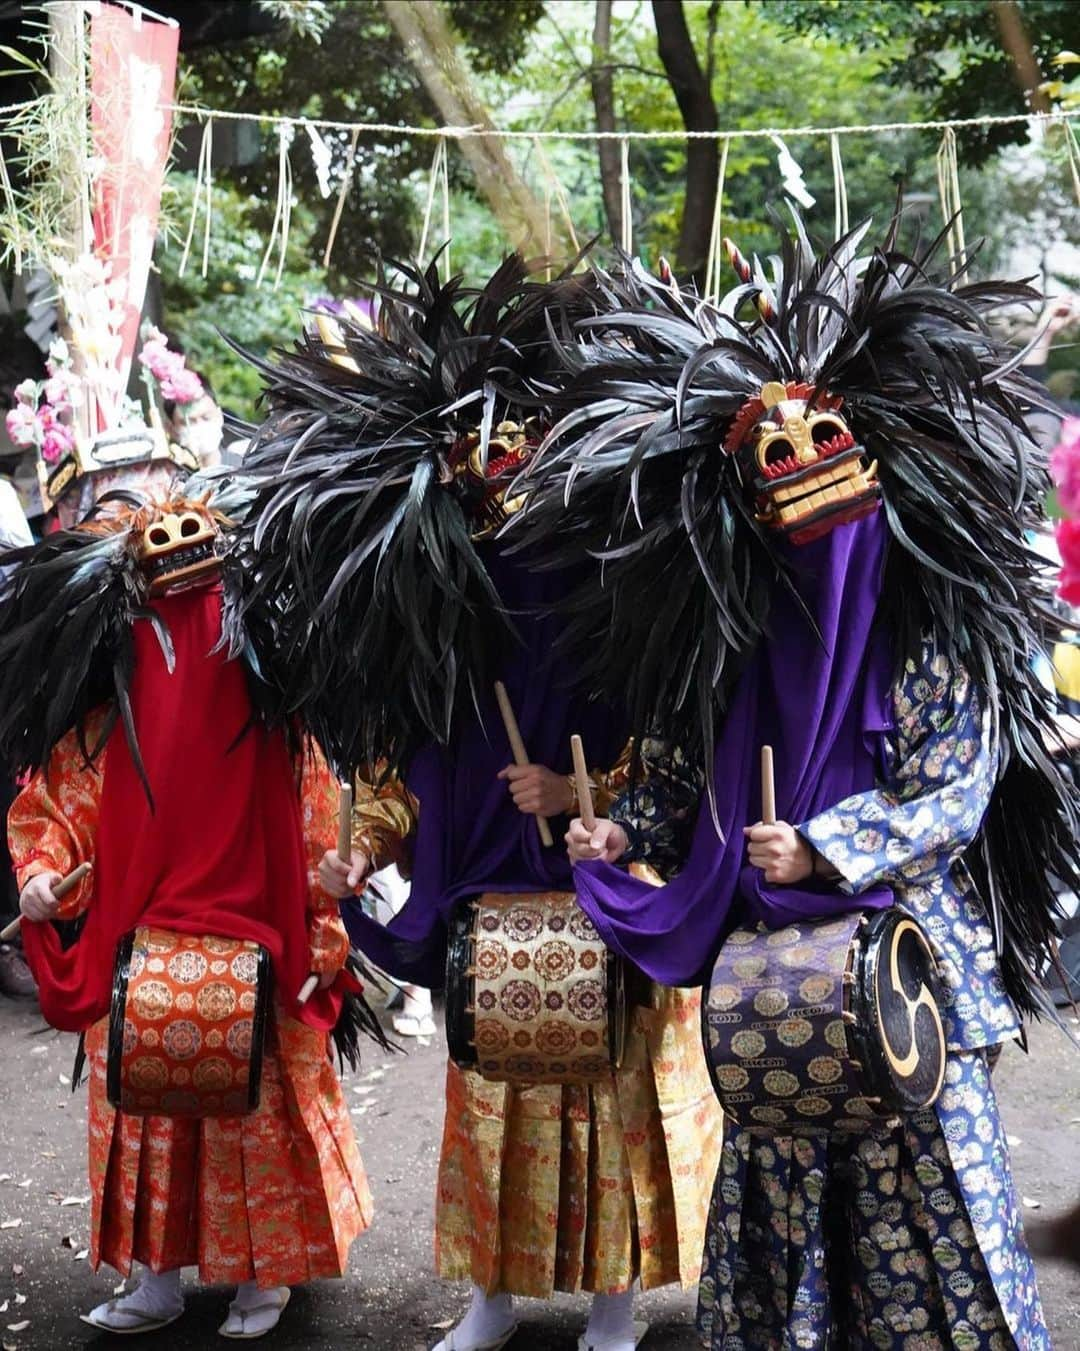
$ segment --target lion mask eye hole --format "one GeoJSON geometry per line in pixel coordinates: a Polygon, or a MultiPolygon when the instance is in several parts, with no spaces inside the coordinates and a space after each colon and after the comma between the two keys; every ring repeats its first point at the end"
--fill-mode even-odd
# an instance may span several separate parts
{"type": "Polygon", "coordinates": [[[181,537],[188,538],[201,533],[202,528],[201,522],[195,517],[191,515],[184,517],[181,522],[180,529],[181,537]]]}
{"type": "Polygon", "coordinates": [[[783,462],[795,454],[793,444],[785,437],[779,437],[770,442],[764,449],[764,466],[772,466],[783,462]]]}
{"type": "Polygon", "coordinates": [[[813,421],[811,425],[811,432],[813,443],[819,445],[832,441],[835,437],[843,433],[846,429],[839,420],[829,416],[821,416],[813,421]]]}
{"type": "Polygon", "coordinates": [[[148,532],[148,538],[150,543],[159,547],[167,546],[172,542],[171,537],[167,529],[161,525],[154,525],[148,532]]]}

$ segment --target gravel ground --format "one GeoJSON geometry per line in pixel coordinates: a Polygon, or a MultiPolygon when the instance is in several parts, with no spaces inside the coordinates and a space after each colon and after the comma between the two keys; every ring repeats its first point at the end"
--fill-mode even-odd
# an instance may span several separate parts
{"type": "MultiPolygon", "coordinates": [[[[202,1351],[226,1344],[215,1336],[228,1296],[224,1290],[199,1291],[189,1279],[188,1310],[183,1320],[156,1336],[115,1339],[96,1333],[79,1321],[77,1314],[110,1295],[119,1278],[106,1270],[91,1272],[85,1257],[89,1219],[85,1170],[85,1090],[69,1088],[74,1039],[45,1031],[34,1007],[0,1000],[5,1053],[0,1062],[0,1342],[4,1348],[58,1351],[62,1348],[157,1347],[159,1351],[202,1351]]],[[[433,1191],[441,1126],[442,1037],[391,1060],[373,1058],[345,1084],[376,1200],[375,1226],[353,1248],[347,1279],[297,1290],[278,1330],[265,1344],[278,1349],[352,1347],[383,1351],[422,1351],[433,1344],[465,1306],[466,1293],[431,1276],[433,1191]]],[[[1011,1138],[1016,1177],[1032,1224],[1072,1203],[1080,1193],[1080,1057],[1060,1033],[1037,1028],[1028,1057],[1010,1046],[995,1076],[1011,1138]]],[[[524,1300],[515,1351],[572,1351],[586,1318],[587,1300],[561,1296],[552,1307],[524,1300]]],[[[1040,1282],[1057,1351],[1080,1351],[1080,1268],[1048,1262],[1040,1265],[1040,1282]]],[[[697,1344],[691,1330],[693,1293],[664,1291],[640,1299],[640,1312],[652,1325],[642,1351],[691,1351],[697,1344]]]]}

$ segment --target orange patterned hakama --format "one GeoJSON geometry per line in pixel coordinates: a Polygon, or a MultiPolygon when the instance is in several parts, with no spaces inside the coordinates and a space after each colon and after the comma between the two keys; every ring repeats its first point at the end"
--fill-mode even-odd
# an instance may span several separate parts
{"type": "MultiPolygon", "coordinates": [[[[373,1206],[351,1121],[330,1056],[327,1035],[286,1017],[276,1007],[267,1027],[259,1107],[247,1116],[210,1119],[136,1117],[114,1110],[107,1101],[105,1084],[107,1019],[98,1020],[85,1034],[89,1069],[89,1177],[92,1193],[91,1264],[108,1263],[127,1276],[136,1261],[158,1272],[194,1264],[208,1285],[256,1280],[260,1286],[290,1285],[343,1274],[351,1242],[370,1225],[373,1206]]],[[[37,773],[19,795],[9,814],[9,839],[20,888],[39,871],[66,873],[94,855],[107,750],[88,768],[73,733],[55,747],[47,774],[37,773]]],[[[336,832],[337,788],[324,761],[306,760],[300,788],[308,879],[307,919],[310,971],[337,972],[347,956],[348,942],[335,901],[318,886],[318,859],[336,832]]],[[[62,903],[60,918],[73,918],[92,903],[92,887],[85,879],[62,903]]],[[[86,740],[93,745],[100,723],[90,719],[86,740]]]]}
{"type": "Polygon", "coordinates": [[[448,1065],[445,1127],[439,1171],[436,1228],[436,1268],[443,1279],[468,1279],[487,1291],[546,1298],[556,1290],[613,1293],[628,1289],[639,1275],[643,1290],[675,1282],[688,1287],[698,1282],[707,1210],[721,1150],[721,1115],[704,1060],[700,1036],[700,991],[654,987],[651,1007],[634,1007],[623,1066],[605,1083],[519,1087],[490,1081],[448,1065]]]}
{"type": "Polygon", "coordinates": [[[101,1020],[86,1034],[89,1067],[89,1175],[92,1193],[91,1264],[105,1262],[127,1275],[135,1260],[158,1272],[196,1264],[204,1284],[229,1284],[256,1279],[261,1286],[290,1285],[343,1274],[351,1242],[371,1224],[372,1201],[348,1112],[322,1034],[277,1014],[268,1029],[259,1108],[245,1117],[198,1119],[129,1116],[112,1108],[106,1100],[105,1079],[107,1020],[101,1020]]]}

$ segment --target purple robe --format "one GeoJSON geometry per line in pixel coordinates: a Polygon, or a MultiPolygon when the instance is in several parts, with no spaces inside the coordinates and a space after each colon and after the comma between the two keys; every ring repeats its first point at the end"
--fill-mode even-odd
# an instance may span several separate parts
{"type": "MultiPolygon", "coordinates": [[[[406,786],[419,802],[419,819],[414,841],[410,900],[385,928],[364,914],[359,902],[344,900],[341,913],[353,943],[393,977],[435,988],[442,987],[446,925],[457,901],[487,892],[518,893],[573,890],[573,876],[558,820],[553,822],[554,846],[542,847],[535,819],[514,807],[507,783],[495,777],[513,759],[493,692],[481,692],[479,716],[458,730],[450,747],[428,746],[418,753],[406,774],[406,786]]],[[[512,612],[522,641],[507,650],[496,675],[504,681],[531,761],[565,774],[572,770],[569,737],[581,733],[591,766],[607,766],[615,761],[625,741],[625,732],[609,709],[573,696],[553,654],[560,623],[549,610],[565,592],[567,582],[560,574],[536,574],[487,545],[487,565],[505,606],[512,612]]]]}
{"type": "Polygon", "coordinates": [[[727,933],[746,919],[779,927],[797,918],[890,904],[891,892],[883,886],[853,897],[809,880],[793,887],[767,886],[761,871],[748,866],[743,829],[761,819],[760,747],[768,743],[774,747],[777,818],[796,826],[854,793],[875,786],[884,732],[891,728],[892,653],[890,639],[875,623],[886,544],[885,522],[880,512],[861,521],[841,526],[815,542],[790,548],[789,556],[804,610],[785,587],[777,586],[770,613],[769,632],[740,679],[725,717],[714,757],[717,825],[706,801],[700,809],[689,858],[682,872],[663,888],[650,887],[610,864],[589,862],[574,870],[579,901],[607,943],[660,983],[680,986],[701,981],[727,933]]]}

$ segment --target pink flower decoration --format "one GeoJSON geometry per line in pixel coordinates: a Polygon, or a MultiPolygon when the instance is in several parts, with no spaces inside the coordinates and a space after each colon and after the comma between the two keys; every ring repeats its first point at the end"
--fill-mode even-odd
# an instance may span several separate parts
{"type": "Polygon", "coordinates": [[[45,433],[42,439],[41,446],[42,457],[49,463],[55,463],[72,450],[74,445],[73,437],[70,428],[58,423],[45,433]]]}
{"type": "Polygon", "coordinates": [[[13,392],[17,403],[24,405],[37,405],[39,394],[38,383],[29,377],[18,384],[13,392]]]}
{"type": "Polygon", "coordinates": [[[1050,463],[1051,474],[1057,488],[1059,501],[1063,511],[1070,516],[1080,515],[1080,417],[1066,417],[1062,425],[1060,439],[1051,456],[1050,463]]]}
{"type": "Polygon", "coordinates": [[[1080,605],[1080,521],[1070,519],[1057,522],[1055,529],[1056,538],[1063,564],[1059,580],[1059,596],[1070,605],[1080,605]]]}
{"type": "Polygon", "coordinates": [[[35,410],[27,404],[21,402],[7,412],[5,420],[6,429],[10,438],[15,445],[25,447],[35,444],[37,423],[35,410]]]}
{"type": "Polygon", "coordinates": [[[44,384],[44,399],[57,413],[69,411],[72,406],[72,381],[70,376],[62,372],[58,372],[50,377],[44,384]]]}
{"type": "Polygon", "coordinates": [[[170,375],[161,381],[161,391],[164,398],[179,404],[189,404],[201,398],[204,392],[202,383],[198,376],[181,364],[180,368],[170,373],[170,375]]]}

